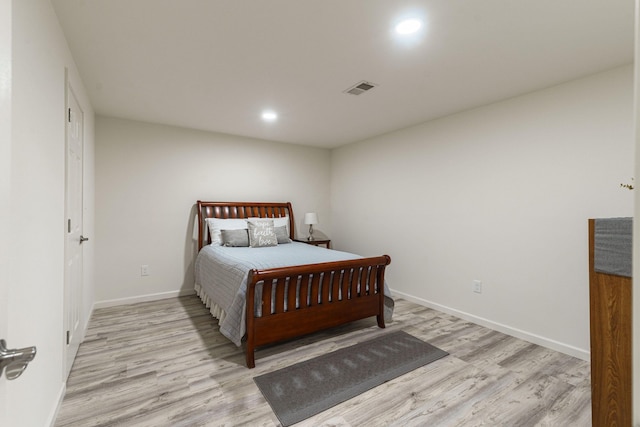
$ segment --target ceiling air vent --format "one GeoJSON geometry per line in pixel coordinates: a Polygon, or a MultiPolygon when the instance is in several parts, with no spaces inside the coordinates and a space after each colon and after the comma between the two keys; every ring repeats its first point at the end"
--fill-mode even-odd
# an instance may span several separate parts
{"type": "Polygon", "coordinates": [[[355,85],[345,90],[344,93],[355,95],[360,95],[370,90],[376,86],[378,86],[376,84],[369,82],[365,81],[361,81],[355,85]]]}

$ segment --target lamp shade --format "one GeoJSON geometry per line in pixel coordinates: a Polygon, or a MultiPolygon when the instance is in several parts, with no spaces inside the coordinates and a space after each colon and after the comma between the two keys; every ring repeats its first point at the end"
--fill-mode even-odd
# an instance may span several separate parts
{"type": "Polygon", "coordinates": [[[307,225],[313,225],[318,224],[318,218],[317,213],[305,213],[304,222],[307,225]]]}

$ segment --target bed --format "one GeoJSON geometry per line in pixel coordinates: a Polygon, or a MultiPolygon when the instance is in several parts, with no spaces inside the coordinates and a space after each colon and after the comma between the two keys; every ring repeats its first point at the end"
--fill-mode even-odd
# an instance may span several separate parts
{"type": "Polygon", "coordinates": [[[245,341],[246,364],[250,368],[255,367],[255,348],[286,340],[376,315],[378,327],[385,328],[385,311],[388,318],[394,304],[384,280],[386,266],[390,264],[390,256],[362,257],[354,254],[327,249],[294,241],[295,223],[291,203],[239,202],[217,202],[197,201],[198,242],[199,251],[195,264],[195,291],[219,322],[221,333],[240,347],[245,341]],[[279,244],[256,248],[252,245],[262,243],[259,227],[266,225],[274,226],[279,244]],[[238,241],[242,224],[250,224],[254,227],[246,232],[254,238],[249,247],[238,241]]]}

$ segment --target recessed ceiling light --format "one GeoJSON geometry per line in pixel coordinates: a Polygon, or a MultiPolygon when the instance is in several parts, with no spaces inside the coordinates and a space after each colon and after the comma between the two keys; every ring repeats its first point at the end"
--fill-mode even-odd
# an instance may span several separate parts
{"type": "Polygon", "coordinates": [[[268,110],[270,111],[264,111],[261,116],[264,121],[269,122],[273,122],[277,120],[278,116],[276,112],[272,111],[268,110]]]}
{"type": "Polygon", "coordinates": [[[395,30],[397,34],[403,35],[412,34],[418,31],[422,26],[422,22],[417,19],[408,19],[402,21],[396,25],[395,30]]]}

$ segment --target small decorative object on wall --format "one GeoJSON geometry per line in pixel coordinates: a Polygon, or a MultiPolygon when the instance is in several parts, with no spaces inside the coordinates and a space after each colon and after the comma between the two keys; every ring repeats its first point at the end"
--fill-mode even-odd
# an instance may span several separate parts
{"type": "MultiPolygon", "coordinates": [[[[627,189],[632,190],[634,189],[634,187],[633,183],[629,184],[621,183],[620,186],[627,189]]],[[[631,180],[633,181],[634,179],[632,176],[631,180]]]]}
{"type": "Polygon", "coordinates": [[[313,233],[313,226],[314,224],[318,224],[318,218],[317,213],[305,213],[305,218],[304,223],[309,226],[309,233],[308,240],[310,241],[314,240],[313,233]]]}

